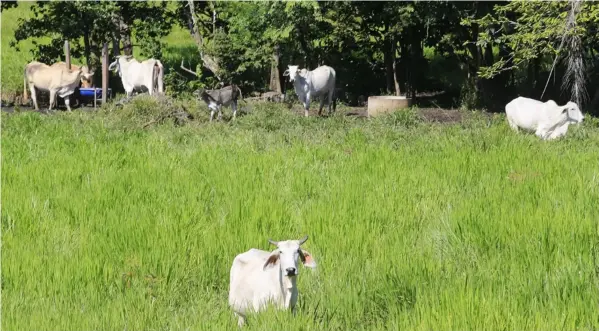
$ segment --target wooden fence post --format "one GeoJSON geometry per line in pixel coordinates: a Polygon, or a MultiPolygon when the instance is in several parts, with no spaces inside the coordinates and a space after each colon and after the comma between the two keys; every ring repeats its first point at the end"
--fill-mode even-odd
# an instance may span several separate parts
{"type": "Polygon", "coordinates": [[[70,47],[69,42],[70,41],[66,40],[64,45],[65,59],[65,60],[68,70],[71,70],[71,66],[70,47]]]}
{"type": "Polygon", "coordinates": [[[108,79],[108,43],[104,43],[102,51],[102,104],[105,104],[107,99],[108,79]]]}

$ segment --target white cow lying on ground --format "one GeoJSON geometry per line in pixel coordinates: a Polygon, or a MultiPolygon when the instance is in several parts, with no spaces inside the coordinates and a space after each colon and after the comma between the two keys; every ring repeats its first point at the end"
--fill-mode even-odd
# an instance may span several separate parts
{"type": "Polygon", "coordinates": [[[159,60],[153,59],[148,59],[141,62],[138,61],[131,56],[119,55],[114,62],[111,63],[108,69],[111,70],[117,70],[122,80],[123,86],[126,92],[127,97],[130,97],[134,89],[147,89],[150,95],[153,95],[156,91],[160,94],[164,94],[163,81],[163,65],[159,60]]]}
{"type": "Polygon", "coordinates": [[[288,65],[288,69],[282,74],[290,77],[290,81],[294,83],[294,87],[300,101],[304,104],[305,115],[307,117],[311,99],[321,96],[322,97],[318,114],[321,115],[322,109],[324,105],[325,98],[328,94],[328,105],[329,115],[331,112],[331,107],[336,111],[336,103],[334,99],[336,74],[335,70],[328,66],[321,66],[312,71],[308,71],[307,69],[299,69],[297,65],[288,65]]]}
{"type": "Polygon", "coordinates": [[[279,309],[289,309],[293,311],[298,298],[297,277],[299,273],[298,264],[298,258],[306,267],[315,268],[316,264],[310,253],[299,247],[308,239],[308,235],[300,240],[291,240],[276,242],[269,239],[269,242],[278,248],[272,252],[256,249],[252,249],[236,256],[231,267],[230,276],[229,303],[238,319],[239,327],[244,324],[247,313],[251,311],[256,312],[264,309],[270,301],[279,309]]]}
{"type": "Polygon", "coordinates": [[[35,88],[42,90],[48,91],[50,95],[49,110],[51,111],[56,99],[56,94],[65,100],[65,104],[69,113],[71,110],[69,96],[73,94],[80,82],[82,75],[84,75],[89,79],[93,73],[84,74],[81,67],[75,70],[69,70],[61,66],[49,66],[43,63],[37,61],[33,61],[25,66],[24,73],[24,101],[27,102],[27,86],[29,86],[35,109],[39,110],[35,88]]]}
{"type": "Polygon", "coordinates": [[[505,106],[506,117],[510,127],[516,131],[520,128],[534,132],[540,138],[544,140],[551,140],[565,135],[570,124],[582,122],[584,118],[577,104],[571,101],[563,106],[558,106],[552,99],[544,103],[540,101],[523,97],[517,97],[505,106]]]}

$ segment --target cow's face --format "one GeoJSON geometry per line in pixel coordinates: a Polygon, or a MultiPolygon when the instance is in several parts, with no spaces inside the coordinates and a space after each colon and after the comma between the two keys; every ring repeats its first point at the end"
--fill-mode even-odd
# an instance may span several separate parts
{"type": "Polygon", "coordinates": [[[291,240],[276,242],[269,240],[270,243],[277,246],[277,249],[271,253],[264,266],[265,268],[271,265],[276,265],[277,261],[279,263],[280,269],[283,275],[289,277],[294,277],[299,274],[298,261],[301,261],[304,266],[311,268],[315,268],[316,264],[310,253],[300,247],[307,239],[307,235],[303,240],[291,240]]]}
{"type": "Polygon", "coordinates": [[[287,76],[288,75],[291,82],[293,82],[298,74],[299,72],[299,66],[297,65],[288,65],[288,69],[283,73],[283,76],[287,76]]]}
{"type": "Polygon", "coordinates": [[[132,55],[120,55],[116,56],[115,61],[110,64],[108,70],[111,71],[117,71],[121,76],[121,67],[122,65],[127,63],[128,62],[132,59],[132,55]]]}
{"type": "Polygon", "coordinates": [[[564,106],[563,113],[567,115],[569,121],[576,123],[579,123],[583,121],[584,117],[580,110],[578,106],[575,102],[570,101],[564,106]]]}
{"type": "Polygon", "coordinates": [[[81,79],[82,83],[82,87],[86,88],[91,87],[91,83],[93,79],[94,73],[94,72],[89,70],[88,65],[87,67],[86,65],[81,67],[82,71],[81,79]]]}

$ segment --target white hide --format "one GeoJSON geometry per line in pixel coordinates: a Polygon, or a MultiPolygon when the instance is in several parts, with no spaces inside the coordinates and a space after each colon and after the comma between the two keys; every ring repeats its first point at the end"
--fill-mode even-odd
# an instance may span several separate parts
{"type": "Polygon", "coordinates": [[[540,101],[523,97],[517,97],[505,106],[506,117],[510,127],[517,132],[519,128],[530,131],[534,131],[537,136],[544,140],[551,140],[565,135],[570,124],[577,124],[583,121],[584,117],[578,107],[576,103],[570,101],[565,106],[558,106],[552,99],[544,103],[540,101]]]}
{"type": "Polygon", "coordinates": [[[326,98],[328,95],[328,109],[330,114],[332,106],[334,111],[335,105],[333,102],[335,87],[336,73],[334,69],[328,66],[321,66],[312,71],[301,69],[301,71],[297,65],[288,65],[288,69],[282,74],[285,76],[289,75],[290,81],[294,83],[294,87],[300,101],[303,103],[305,111],[305,116],[308,116],[308,112],[311,100],[320,96],[322,98],[318,114],[320,115],[326,98]]]}
{"type": "Polygon", "coordinates": [[[271,243],[276,245],[277,249],[271,252],[255,249],[251,249],[236,256],[233,262],[230,273],[229,304],[238,318],[238,325],[243,326],[247,313],[262,311],[270,302],[279,309],[289,309],[293,311],[298,298],[297,279],[299,274],[298,261],[302,262],[306,267],[315,268],[316,264],[310,253],[300,248],[301,244],[307,240],[307,236],[303,240],[291,240],[271,243]]]}
{"type": "Polygon", "coordinates": [[[163,67],[160,61],[155,59],[150,59],[140,62],[130,56],[119,55],[114,62],[109,65],[109,70],[117,70],[128,98],[131,95],[134,89],[146,88],[149,94],[153,95],[156,91],[161,94],[163,93],[163,67]]]}

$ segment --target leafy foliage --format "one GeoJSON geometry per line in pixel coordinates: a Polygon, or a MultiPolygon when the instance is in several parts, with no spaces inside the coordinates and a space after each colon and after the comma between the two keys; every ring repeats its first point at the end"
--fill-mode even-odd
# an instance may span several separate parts
{"type": "MultiPolygon", "coordinates": [[[[573,99],[579,100],[585,89],[592,93],[599,87],[599,5],[593,2],[582,2],[573,23],[567,24],[574,0],[567,2],[534,2],[517,0],[508,2],[408,2],[300,1],[284,2],[266,1],[244,2],[208,1],[151,2],[75,1],[36,2],[31,8],[35,17],[21,19],[19,28],[15,32],[15,47],[28,38],[35,44],[32,59],[50,62],[61,58],[63,41],[70,40],[74,57],[85,57],[93,65],[97,64],[102,43],[114,40],[140,48],[142,57],[165,57],[163,37],[177,24],[190,32],[199,54],[181,53],[180,58],[193,65],[198,77],[192,79],[172,63],[166,70],[167,91],[186,93],[200,86],[212,87],[218,82],[239,84],[246,92],[267,90],[272,84],[273,77],[279,76],[283,90],[289,87],[282,74],[289,63],[312,69],[323,64],[334,66],[340,95],[347,104],[354,104],[369,95],[400,93],[414,97],[419,93],[443,90],[450,106],[497,109],[517,95],[540,96],[550,75],[557,77],[548,83],[547,95],[559,102],[566,102],[565,90],[577,91],[573,99]],[[573,68],[586,75],[571,75],[573,68]]],[[[599,102],[599,93],[595,92],[589,106],[592,110],[599,102]]],[[[15,6],[10,2],[2,2],[3,10],[15,6]]]]}

